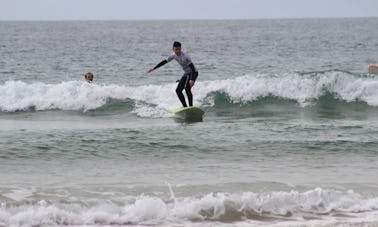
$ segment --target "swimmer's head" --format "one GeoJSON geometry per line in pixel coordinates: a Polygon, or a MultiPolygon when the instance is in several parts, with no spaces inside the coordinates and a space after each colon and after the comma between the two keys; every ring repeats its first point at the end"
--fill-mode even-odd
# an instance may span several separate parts
{"type": "Polygon", "coordinates": [[[90,83],[91,82],[93,81],[93,77],[94,77],[92,72],[87,72],[85,75],[85,77],[86,81],[90,83]]]}

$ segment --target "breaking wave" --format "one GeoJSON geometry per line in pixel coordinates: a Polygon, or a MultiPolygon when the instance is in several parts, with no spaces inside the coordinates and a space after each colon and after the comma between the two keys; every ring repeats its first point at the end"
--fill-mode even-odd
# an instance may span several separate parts
{"type": "MultiPolygon", "coordinates": [[[[231,79],[210,81],[199,81],[193,89],[195,105],[209,107],[226,103],[243,105],[251,103],[265,102],[271,100],[287,102],[294,102],[301,107],[311,106],[319,102],[329,101],[334,102],[352,103],[359,102],[374,107],[378,106],[378,78],[361,75],[353,75],[349,73],[337,71],[311,73],[309,74],[257,75],[246,75],[231,79]]],[[[83,111],[94,110],[111,111],[115,109],[129,111],[143,117],[162,117],[167,116],[167,110],[181,106],[175,94],[176,84],[133,86],[110,84],[90,84],[79,81],[70,81],[57,84],[34,83],[28,84],[22,81],[8,81],[0,86],[0,110],[4,112],[56,110],[66,110],[83,111]]]]}
{"type": "Polygon", "coordinates": [[[303,192],[293,191],[288,192],[282,191],[263,193],[246,192],[242,193],[212,193],[202,196],[176,198],[171,190],[171,198],[165,200],[159,197],[143,195],[118,201],[104,200],[80,201],[76,200],[70,201],[53,201],[43,200],[31,202],[2,202],[0,209],[0,225],[10,226],[18,226],[27,223],[32,226],[45,225],[97,225],[101,224],[110,225],[143,224],[161,225],[215,222],[222,223],[235,223],[246,222],[258,224],[280,222],[282,226],[286,222],[298,222],[314,220],[327,223],[335,223],[340,222],[349,223],[356,219],[376,223],[378,219],[378,197],[366,197],[352,191],[341,191],[316,188],[316,189],[303,192]]]}

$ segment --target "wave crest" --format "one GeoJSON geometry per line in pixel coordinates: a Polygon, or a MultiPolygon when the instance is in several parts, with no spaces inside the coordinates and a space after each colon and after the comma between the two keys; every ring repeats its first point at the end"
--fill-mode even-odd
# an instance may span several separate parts
{"type": "MultiPolygon", "coordinates": [[[[164,224],[173,223],[214,221],[228,223],[248,220],[257,222],[266,221],[301,221],[310,219],[325,220],[337,220],[337,216],[341,215],[346,221],[358,217],[363,217],[378,211],[378,197],[368,198],[352,191],[346,192],[317,188],[304,192],[293,191],[289,192],[280,191],[268,193],[262,193],[246,192],[237,194],[233,193],[213,193],[200,197],[194,197],[172,198],[166,201],[158,197],[142,195],[130,200],[122,201],[105,201],[93,200],[89,202],[56,202],[43,200],[39,202],[14,205],[3,203],[0,209],[0,223],[6,225],[21,225],[25,223],[33,225],[53,225],[58,224],[63,225],[104,224],[108,225],[141,224],[164,224]]],[[[378,221],[377,215],[373,221],[378,221]]]]}
{"type": "MultiPolygon", "coordinates": [[[[324,96],[331,96],[333,100],[339,100],[343,102],[364,102],[371,106],[378,106],[378,79],[374,77],[360,76],[338,71],[310,74],[257,75],[242,76],[232,79],[209,81],[199,81],[193,89],[195,105],[210,106],[225,103],[239,104],[243,105],[247,103],[254,102],[270,97],[276,100],[288,100],[293,101],[304,107],[325,100],[324,96]]],[[[140,116],[152,116],[161,117],[167,115],[167,110],[181,106],[174,91],[177,84],[151,85],[138,86],[89,84],[81,81],[71,81],[54,84],[35,83],[30,84],[20,81],[8,81],[0,86],[0,110],[8,112],[34,110],[75,110],[84,111],[100,109],[104,111],[113,108],[117,105],[124,105],[128,111],[132,110],[140,116]]]]}

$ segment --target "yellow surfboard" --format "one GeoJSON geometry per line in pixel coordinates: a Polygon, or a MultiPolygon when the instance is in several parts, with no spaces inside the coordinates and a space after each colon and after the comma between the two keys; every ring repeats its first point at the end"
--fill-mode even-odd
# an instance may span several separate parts
{"type": "Polygon", "coordinates": [[[203,121],[203,116],[205,112],[204,110],[198,107],[191,106],[189,107],[185,107],[174,109],[170,111],[174,116],[176,118],[186,122],[196,122],[203,121]]]}

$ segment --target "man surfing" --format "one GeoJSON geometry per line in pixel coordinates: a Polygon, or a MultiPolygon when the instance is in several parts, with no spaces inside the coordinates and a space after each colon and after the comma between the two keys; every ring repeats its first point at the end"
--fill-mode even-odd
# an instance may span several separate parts
{"type": "Polygon", "coordinates": [[[181,66],[184,71],[184,74],[179,81],[176,90],[177,95],[183,106],[183,107],[187,107],[186,101],[184,96],[182,92],[185,89],[188,98],[189,106],[193,106],[193,96],[191,92],[191,88],[193,87],[197,77],[198,77],[198,72],[196,68],[192,62],[190,56],[181,50],[181,43],[176,40],[173,44],[173,53],[154,67],[148,70],[148,73],[150,73],[156,69],[175,59],[181,66]]]}

